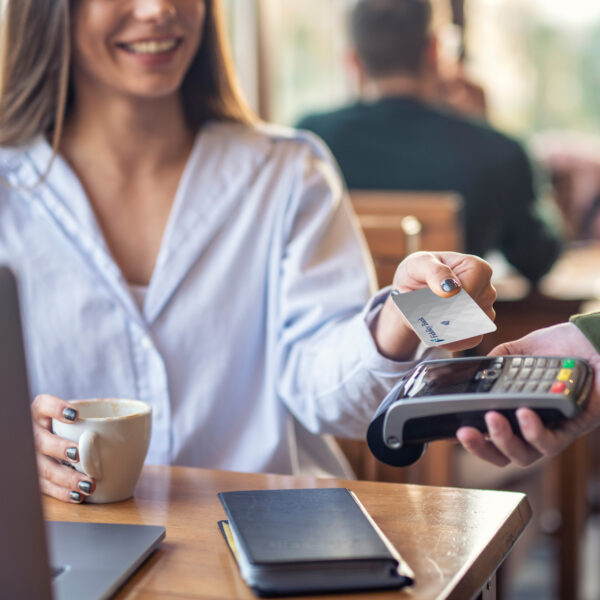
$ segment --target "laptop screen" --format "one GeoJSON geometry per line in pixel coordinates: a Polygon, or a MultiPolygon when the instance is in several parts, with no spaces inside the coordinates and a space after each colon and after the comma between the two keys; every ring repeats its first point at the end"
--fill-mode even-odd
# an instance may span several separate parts
{"type": "Polygon", "coordinates": [[[8,268],[0,266],[0,471],[2,479],[2,492],[0,496],[0,530],[2,534],[0,549],[0,588],[7,598],[17,597],[42,599],[51,598],[50,577],[41,500],[36,465],[30,409],[30,399],[15,277],[8,268]]]}

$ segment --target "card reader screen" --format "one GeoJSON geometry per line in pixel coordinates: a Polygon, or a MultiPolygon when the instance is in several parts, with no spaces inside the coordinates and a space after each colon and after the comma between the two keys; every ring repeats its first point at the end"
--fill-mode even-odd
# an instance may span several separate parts
{"type": "Polygon", "coordinates": [[[500,373],[500,369],[495,368],[496,359],[491,358],[479,359],[450,363],[443,361],[436,363],[426,363],[417,368],[405,385],[403,389],[402,397],[416,397],[432,395],[443,395],[460,394],[480,392],[489,390],[500,373]]]}

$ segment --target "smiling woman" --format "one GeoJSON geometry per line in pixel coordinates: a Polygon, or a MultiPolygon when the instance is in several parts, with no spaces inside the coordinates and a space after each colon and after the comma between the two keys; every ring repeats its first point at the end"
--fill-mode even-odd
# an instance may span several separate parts
{"type": "MultiPolygon", "coordinates": [[[[32,391],[37,395],[32,405],[41,491],[69,502],[80,502],[95,491],[95,480],[64,465],[78,461],[78,445],[51,432],[51,421],[77,421],[77,409],[67,399],[127,396],[152,405],[152,433],[147,462],[248,471],[350,475],[338,447],[323,434],[362,436],[372,412],[399,374],[412,364],[419,342],[385,291],[374,296],[372,269],[335,164],[323,144],[313,136],[256,122],[239,96],[223,36],[219,2],[213,0],[8,0],[1,19],[5,43],[1,61],[0,135],[0,261],[9,263],[18,278],[32,391]]],[[[412,256],[397,272],[395,286],[402,291],[429,285],[442,296],[441,281],[454,277],[493,316],[490,269],[481,259],[451,253],[412,256]]]]}
{"type": "MultiPolygon", "coordinates": [[[[52,135],[53,150],[57,152],[64,119],[73,104],[74,85],[69,79],[71,55],[70,14],[78,4],[74,19],[82,19],[107,12],[106,7],[123,11],[130,2],[107,3],[99,0],[12,0],[2,0],[0,7],[2,14],[0,37],[0,145],[17,145],[31,139],[42,132],[52,135]]],[[[202,15],[202,31],[195,31],[195,48],[182,72],[182,98],[188,120],[194,128],[211,118],[225,118],[250,123],[254,117],[239,91],[224,35],[221,15],[217,1],[187,0],[188,9],[202,15]]],[[[149,66],[167,64],[174,59],[174,51],[183,38],[167,39],[152,39],[134,40],[135,44],[122,43],[120,48],[136,55],[140,63],[149,66]]],[[[76,29],[83,39],[79,40],[85,48],[89,43],[81,29],[76,29]]]]}
{"type": "Polygon", "coordinates": [[[206,15],[206,4],[202,1],[194,0],[178,1],[176,10],[174,3],[154,0],[147,2],[104,2],[100,0],[83,0],[74,5],[72,29],[73,33],[72,80],[75,93],[74,110],[82,105],[99,104],[126,97],[141,99],[168,99],[175,104],[179,104],[179,91],[183,80],[200,48],[206,15]]]}

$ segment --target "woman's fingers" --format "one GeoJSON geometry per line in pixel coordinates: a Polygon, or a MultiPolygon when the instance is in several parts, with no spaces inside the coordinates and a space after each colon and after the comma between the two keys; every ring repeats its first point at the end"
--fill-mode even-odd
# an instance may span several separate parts
{"type": "Polygon", "coordinates": [[[461,283],[458,277],[449,266],[440,261],[437,257],[433,257],[425,266],[424,274],[427,285],[434,293],[442,297],[449,297],[458,294],[461,288],[461,283]]]}
{"type": "Polygon", "coordinates": [[[44,493],[64,501],[78,503],[85,499],[85,497],[91,495],[95,489],[95,483],[92,479],[70,467],[59,463],[50,457],[38,454],[37,460],[41,491],[44,493]]]}
{"type": "Polygon", "coordinates": [[[78,411],[67,402],[54,396],[43,394],[36,397],[31,406],[34,437],[37,455],[38,469],[41,492],[67,502],[79,503],[95,491],[95,481],[74,469],[73,464],[79,461],[78,444],[51,433],[52,418],[67,423],[72,423],[78,419],[78,411]]]}
{"type": "Polygon", "coordinates": [[[83,502],[89,494],[86,493],[79,489],[72,490],[58,486],[50,480],[40,479],[40,488],[42,493],[65,502],[77,503],[76,504],[83,502]]]}
{"type": "Polygon", "coordinates": [[[394,277],[394,287],[402,293],[421,288],[426,284],[433,292],[442,297],[448,297],[454,295],[464,288],[482,308],[491,319],[495,318],[495,312],[492,307],[496,299],[496,291],[491,282],[492,270],[489,264],[479,257],[453,252],[418,252],[408,256],[399,266],[394,277]]]}
{"type": "Polygon", "coordinates": [[[453,252],[436,252],[435,254],[441,261],[449,266],[460,280],[465,290],[472,296],[478,296],[488,291],[495,291],[491,285],[492,269],[490,265],[484,260],[474,255],[465,254],[453,252]]]}
{"type": "Polygon", "coordinates": [[[68,402],[57,397],[47,394],[39,394],[34,400],[31,406],[32,415],[35,420],[39,420],[48,421],[53,418],[66,423],[70,423],[78,419],[78,411],[68,402]]]}
{"type": "Polygon", "coordinates": [[[401,293],[421,288],[425,283],[437,294],[441,296],[452,296],[460,291],[460,281],[452,269],[433,253],[427,252],[417,252],[409,256],[399,265],[394,278],[394,285],[401,293]]]}
{"type": "Polygon", "coordinates": [[[473,296],[474,299],[486,314],[491,320],[495,320],[496,316],[496,312],[493,306],[497,296],[495,288],[490,284],[487,289],[478,295],[473,296]]]}
{"type": "Polygon", "coordinates": [[[52,433],[47,429],[35,423],[33,427],[35,444],[37,451],[42,454],[56,459],[60,461],[63,460],[75,463],[79,461],[78,445],[77,443],[58,436],[52,433]]]}

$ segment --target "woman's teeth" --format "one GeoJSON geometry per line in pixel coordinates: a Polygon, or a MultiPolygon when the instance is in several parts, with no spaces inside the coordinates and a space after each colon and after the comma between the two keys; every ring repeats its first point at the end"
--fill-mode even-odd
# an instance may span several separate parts
{"type": "Polygon", "coordinates": [[[179,40],[173,39],[172,40],[150,41],[144,41],[125,44],[122,45],[126,50],[138,54],[157,54],[169,52],[177,46],[179,40]]]}

